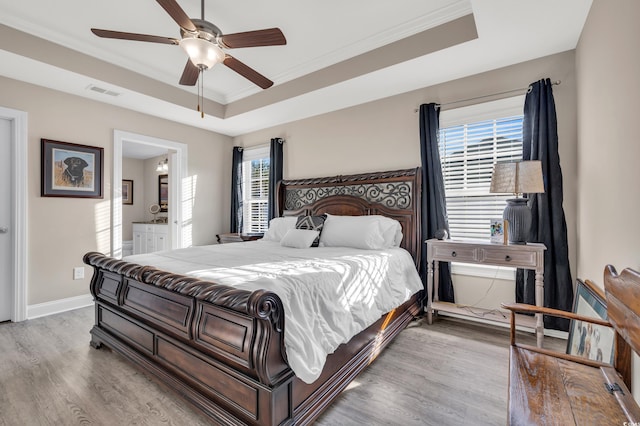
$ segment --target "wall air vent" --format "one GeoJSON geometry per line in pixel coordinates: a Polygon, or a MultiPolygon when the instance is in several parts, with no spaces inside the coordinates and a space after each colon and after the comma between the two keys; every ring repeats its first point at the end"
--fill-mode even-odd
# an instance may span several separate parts
{"type": "Polygon", "coordinates": [[[114,97],[120,96],[122,94],[111,90],[105,89],[101,87],[93,85],[88,85],[87,89],[95,92],[107,95],[114,97]]]}

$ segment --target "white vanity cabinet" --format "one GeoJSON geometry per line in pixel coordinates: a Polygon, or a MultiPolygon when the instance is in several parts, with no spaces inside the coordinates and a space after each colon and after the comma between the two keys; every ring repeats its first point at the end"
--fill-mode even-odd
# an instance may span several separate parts
{"type": "Polygon", "coordinates": [[[168,224],[133,223],[133,254],[151,253],[152,252],[166,250],[169,248],[168,239],[168,224]]]}

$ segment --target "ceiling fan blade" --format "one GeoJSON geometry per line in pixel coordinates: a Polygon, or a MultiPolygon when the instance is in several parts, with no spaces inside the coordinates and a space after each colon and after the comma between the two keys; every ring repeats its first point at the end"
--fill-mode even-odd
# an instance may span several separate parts
{"type": "Polygon", "coordinates": [[[271,28],[269,29],[259,30],[230,34],[221,36],[218,40],[225,48],[233,48],[254,47],[263,46],[286,45],[286,39],[285,37],[279,28],[271,28]]]}
{"type": "Polygon", "coordinates": [[[187,62],[180,80],[179,83],[180,85],[193,86],[196,84],[198,79],[200,70],[190,61],[192,60],[187,60],[187,62]]]}
{"type": "Polygon", "coordinates": [[[157,1],[180,27],[189,32],[193,32],[197,31],[197,28],[188,16],[175,0],[157,0],[157,1]]]}
{"type": "Polygon", "coordinates": [[[273,82],[265,77],[235,58],[229,55],[226,55],[223,63],[228,67],[257,85],[263,89],[266,89],[272,86],[273,82]]]}
{"type": "Polygon", "coordinates": [[[117,39],[138,41],[159,43],[166,44],[171,44],[178,45],[180,40],[173,38],[158,36],[125,32],[114,31],[108,30],[98,29],[92,28],[91,31],[97,36],[104,38],[108,38],[117,39]]]}

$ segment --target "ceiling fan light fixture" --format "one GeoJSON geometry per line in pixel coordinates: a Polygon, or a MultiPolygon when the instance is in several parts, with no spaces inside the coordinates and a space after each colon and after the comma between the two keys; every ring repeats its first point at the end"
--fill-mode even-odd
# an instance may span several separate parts
{"type": "Polygon", "coordinates": [[[217,45],[210,41],[199,37],[184,37],[179,43],[182,49],[186,52],[189,57],[191,62],[197,67],[201,69],[208,69],[221,62],[224,60],[225,56],[224,52],[217,45]]]}

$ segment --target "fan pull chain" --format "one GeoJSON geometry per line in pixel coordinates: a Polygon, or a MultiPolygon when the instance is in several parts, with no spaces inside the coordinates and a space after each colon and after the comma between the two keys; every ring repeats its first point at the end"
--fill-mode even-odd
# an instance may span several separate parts
{"type": "Polygon", "coordinates": [[[200,104],[200,82],[202,78],[202,68],[199,68],[199,76],[197,84],[197,111],[199,112],[201,111],[200,104]]]}
{"type": "Polygon", "coordinates": [[[199,82],[200,80],[200,96],[201,102],[200,102],[202,105],[200,110],[201,114],[201,118],[204,118],[204,70],[205,69],[201,68],[199,82]]]}
{"type": "Polygon", "coordinates": [[[204,82],[203,84],[204,76],[204,68],[200,66],[199,69],[199,77],[197,82],[197,86],[198,94],[197,96],[198,100],[197,111],[201,113],[201,118],[204,118],[204,82]]]}

